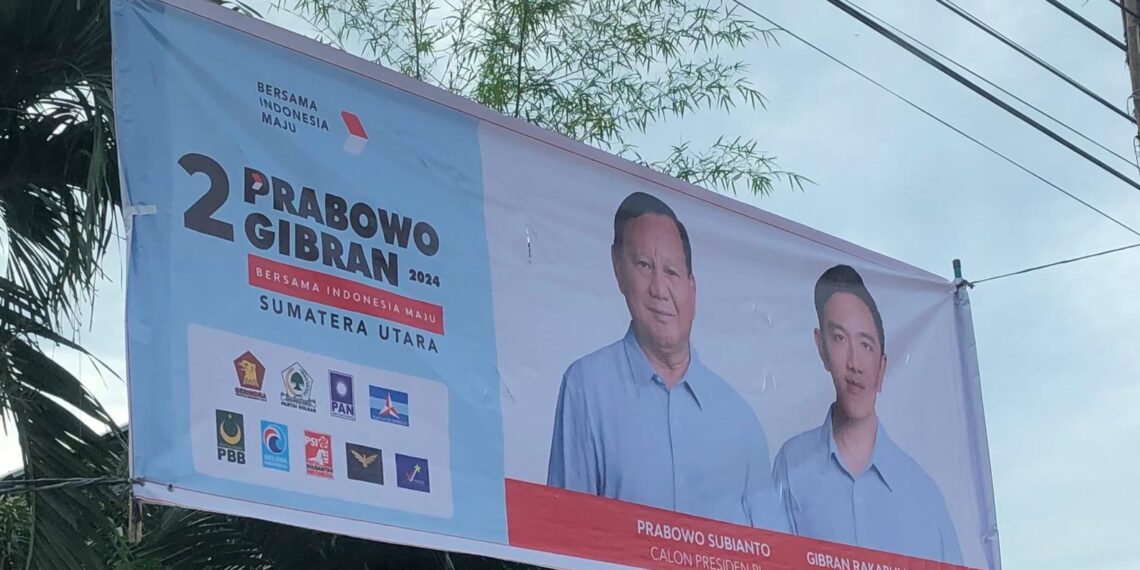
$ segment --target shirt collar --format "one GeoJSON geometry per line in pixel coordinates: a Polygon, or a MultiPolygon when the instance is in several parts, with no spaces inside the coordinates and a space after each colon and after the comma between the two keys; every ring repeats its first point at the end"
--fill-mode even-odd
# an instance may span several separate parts
{"type": "MultiPolygon", "coordinates": [[[[896,471],[895,453],[896,449],[895,445],[888,436],[881,418],[877,420],[876,437],[872,452],[871,461],[867,469],[873,469],[889,490],[893,490],[891,482],[896,471]]],[[[825,451],[821,468],[821,474],[832,466],[832,458],[834,457],[835,465],[841,466],[842,464],[837,445],[834,438],[832,416],[834,402],[828,409],[820,434],[820,449],[825,451]]]]}
{"type": "MultiPolygon", "coordinates": [[[[623,342],[634,379],[639,382],[648,381],[665,388],[665,381],[652,367],[636,339],[631,323],[623,342]]],[[[673,389],[683,387],[691,396],[702,409],[701,396],[708,396],[707,392],[712,388],[706,377],[708,371],[699,360],[695,349],[690,342],[690,362],[687,371],[673,389]]]]}

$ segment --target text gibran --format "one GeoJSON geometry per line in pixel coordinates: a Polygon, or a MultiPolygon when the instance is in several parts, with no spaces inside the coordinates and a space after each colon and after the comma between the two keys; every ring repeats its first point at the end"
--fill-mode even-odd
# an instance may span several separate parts
{"type": "MultiPolygon", "coordinates": [[[[331,269],[364,277],[394,286],[400,285],[400,250],[414,250],[426,258],[434,256],[441,250],[440,235],[431,223],[363,202],[349,202],[337,194],[304,186],[298,190],[288,181],[247,166],[243,169],[242,202],[256,208],[247,214],[242,225],[247,240],[255,248],[310,262],[318,262],[331,269]]],[[[230,178],[223,167],[211,157],[190,152],[179,159],[179,164],[189,175],[206,174],[210,184],[206,192],[184,212],[184,224],[188,229],[229,241],[234,241],[234,226],[219,213],[230,196],[230,178]]]]}

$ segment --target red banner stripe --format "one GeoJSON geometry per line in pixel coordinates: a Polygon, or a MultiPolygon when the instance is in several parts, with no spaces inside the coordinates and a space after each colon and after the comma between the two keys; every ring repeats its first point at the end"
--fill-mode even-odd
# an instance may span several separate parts
{"type": "Polygon", "coordinates": [[[969,570],[964,567],[895,554],[747,527],[512,479],[505,481],[509,543],[514,546],[599,561],[654,569],[745,570],[822,569],[861,570],[969,570]]]}
{"type": "Polygon", "coordinates": [[[266,259],[250,254],[248,258],[248,280],[252,286],[312,302],[373,316],[438,334],[444,334],[443,307],[364,285],[354,281],[266,259]]]}

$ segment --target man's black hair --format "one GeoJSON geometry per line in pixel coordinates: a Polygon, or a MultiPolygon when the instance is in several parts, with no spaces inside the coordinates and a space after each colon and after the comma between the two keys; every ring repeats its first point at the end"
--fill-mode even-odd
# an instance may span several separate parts
{"type": "Polygon", "coordinates": [[[815,285],[814,297],[817,314],[821,328],[823,327],[823,312],[825,304],[834,294],[842,292],[852,294],[858,298],[867,306],[871,313],[878,333],[881,352],[885,354],[885,334],[881,316],[876,304],[858,272],[850,266],[841,264],[831,267],[822,274],[815,285]]]}
{"type": "Polygon", "coordinates": [[[629,222],[643,215],[650,214],[656,214],[668,217],[675,223],[683,245],[687,269],[690,275],[692,274],[692,256],[689,238],[686,228],[677,217],[675,213],[669,206],[659,199],[644,192],[634,192],[625,198],[619,206],[614,219],[614,236],[613,247],[620,250],[623,246],[625,231],[629,222]]]}

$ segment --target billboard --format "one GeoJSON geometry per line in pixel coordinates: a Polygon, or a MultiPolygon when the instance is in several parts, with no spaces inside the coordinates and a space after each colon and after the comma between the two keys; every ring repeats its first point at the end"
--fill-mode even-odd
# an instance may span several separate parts
{"type": "Polygon", "coordinates": [[[113,16],[116,116],[130,240],[127,315],[132,475],[139,500],[248,516],[344,534],[566,568],[646,567],[750,570],[788,568],[999,568],[989,461],[967,297],[937,276],[523,123],[259,21],[191,0],[114,0],[113,16]]]}

